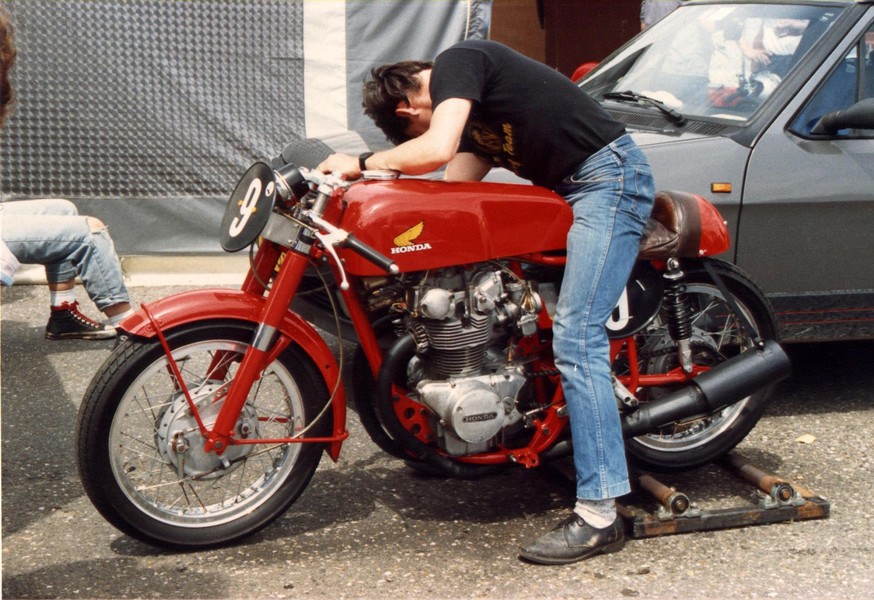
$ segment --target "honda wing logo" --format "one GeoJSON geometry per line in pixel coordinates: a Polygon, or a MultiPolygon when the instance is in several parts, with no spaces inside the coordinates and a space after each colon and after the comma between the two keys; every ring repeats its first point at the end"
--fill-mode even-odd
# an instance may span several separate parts
{"type": "Polygon", "coordinates": [[[432,249],[431,245],[427,243],[417,243],[416,240],[422,235],[424,228],[424,220],[394,238],[393,241],[395,247],[391,248],[391,254],[397,254],[413,252],[418,252],[432,249]]]}

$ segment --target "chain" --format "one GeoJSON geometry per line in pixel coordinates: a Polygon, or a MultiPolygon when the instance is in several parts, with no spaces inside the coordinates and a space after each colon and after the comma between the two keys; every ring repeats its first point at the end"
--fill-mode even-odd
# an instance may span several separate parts
{"type": "Polygon", "coordinates": [[[676,352],[677,350],[676,346],[668,346],[659,350],[645,352],[641,352],[638,354],[638,358],[646,360],[670,354],[676,352]]]}
{"type": "Polygon", "coordinates": [[[543,377],[550,377],[555,376],[560,374],[559,369],[549,369],[545,370],[542,370],[530,373],[530,377],[538,378],[543,377]]]}
{"type": "MultiPolygon", "coordinates": [[[[677,352],[677,347],[673,345],[671,346],[667,346],[661,349],[647,352],[641,352],[637,355],[639,360],[643,361],[671,354],[677,352]]],[[[692,350],[700,352],[713,352],[717,350],[704,341],[693,341],[690,346],[692,350]]]]}

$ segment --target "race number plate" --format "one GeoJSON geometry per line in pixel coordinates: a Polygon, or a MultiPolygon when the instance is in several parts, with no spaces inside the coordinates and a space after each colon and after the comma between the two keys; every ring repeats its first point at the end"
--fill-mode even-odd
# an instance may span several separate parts
{"type": "Polygon", "coordinates": [[[221,226],[221,235],[220,242],[223,249],[229,252],[235,252],[247,247],[255,241],[270,217],[275,201],[276,188],[272,168],[265,163],[259,162],[252,165],[240,180],[229,199],[221,226]]]}
{"type": "Polygon", "coordinates": [[[649,262],[637,261],[633,269],[624,291],[606,324],[607,334],[610,339],[619,339],[634,335],[646,327],[658,314],[663,295],[664,283],[661,276],[649,262]]]}

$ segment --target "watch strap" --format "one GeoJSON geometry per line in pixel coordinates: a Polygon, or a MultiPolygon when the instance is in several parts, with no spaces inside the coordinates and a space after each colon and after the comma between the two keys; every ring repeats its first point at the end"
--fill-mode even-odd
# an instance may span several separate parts
{"type": "Polygon", "coordinates": [[[364,152],[358,156],[359,167],[362,172],[366,170],[366,160],[372,156],[375,152],[364,152]]]}

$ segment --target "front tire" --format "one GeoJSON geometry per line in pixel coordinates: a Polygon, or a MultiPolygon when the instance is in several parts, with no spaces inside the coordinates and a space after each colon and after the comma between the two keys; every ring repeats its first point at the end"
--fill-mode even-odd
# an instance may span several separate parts
{"type": "MultiPolygon", "coordinates": [[[[774,387],[769,386],[714,414],[667,425],[657,433],[640,436],[626,441],[626,448],[633,462],[643,467],[669,470],[696,467],[712,461],[734,448],[753,428],[764,412],[774,387]]],[[[683,265],[686,276],[686,293],[692,308],[692,345],[694,362],[699,365],[714,366],[754,346],[756,340],[746,332],[727,304],[723,294],[700,264],[683,265]]],[[[739,309],[745,316],[761,339],[777,339],[776,321],[768,300],[743,271],[727,263],[712,260],[711,265],[723,280],[739,309]]],[[[641,373],[664,373],[678,366],[676,348],[667,331],[667,320],[663,310],[651,325],[636,338],[641,355],[640,366],[641,373]]],[[[655,399],[669,390],[649,388],[642,391],[641,400],[655,399]]]]}
{"type": "MultiPolygon", "coordinates": [[[[319,463],[323,444],[306,443],[231,445],[222,456],[202,451],[204,440],[171,371],[162,346],[157,340],[129,339],[121,343],[96,374],[81,404],[75,434],[79,472],[85,491],[102,516],[124,533],[150,544],[176,548],[195,549],[230,543],[261,529],[285,512],[307,486],[319,463]]],[[[261,438],[318,437],[326,436],[332,418],[330,409],[313,422],[329,400],[326,386],[308,357],[293,345],[263,371],[261,379],[254,384],[235,428],[235,437],[261,438]]],[[[167,341],[206,428],[210,428],[252,336],[252,324],[235,321],[207,321],[185,325],[167,334],[167,341]]]]}

